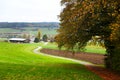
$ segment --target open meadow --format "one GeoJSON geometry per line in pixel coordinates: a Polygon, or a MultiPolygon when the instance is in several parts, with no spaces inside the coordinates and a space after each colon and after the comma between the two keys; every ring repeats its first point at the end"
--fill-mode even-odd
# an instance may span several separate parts
{"type": "Polygon", "coordinates": [[[12,43],[0,42],[0,80],[102,80],[101,78],[92,72],[86,69],[85,66],[82,65],[72,61],[68,60],[55,58],[48,56],[37,54],[36,54],[32,51],[39,46],[43,46],[44,45],[40,43],[26,44],[20,44],[12,43]]]}
{"type": "Polygon", "coordinates": [[[38,32],[39,29],[42,35],[46,34],[49,35],[53,35],[57,34],[56,29],[57,28],[39,28],[35,27],[37,28],[33,27],[26,27],[24,28],[17,29],[19,28],[15,29],[16,28],[0,28],[0,33],[5,33],[18,32],[16,33],[22,32],[20,33],[24,32],[22,33],[26,32],[31,34],[32,35],[36,35],[38,32]]]}

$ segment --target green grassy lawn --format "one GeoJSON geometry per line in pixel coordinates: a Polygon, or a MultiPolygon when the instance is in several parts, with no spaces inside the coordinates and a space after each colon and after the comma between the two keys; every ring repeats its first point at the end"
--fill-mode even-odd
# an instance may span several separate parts
{"type": "Polygon", "coordinates": [[[1,41],[7,40],[7,38],[0,38],[0,42],[1,41]]]}
{"type": "Polygon", "coordinates": [[[102,47],[98,46],[86,46],[85,51],[86,52],[99,54],[106,54],[106,49],[102,47]]]}
{"type": "Polygon", "coordinates": [[[10,43],[0,42],[0,80],[103,80],[95,74],[87,70],[83,65],[73,62],[69,60],[55,58],[38,54],[33,53],[33,51],[36,47],[40,46],[40,45],[45,47],[44,44],[40,43],[36,44],[22,44],[10,43]]]}
{"type": "MultiPolygon", "coordinates": [[[[98,46],[87,46],[84,48],[86,49],[81,52],[86,52],[98,54],[106,54],[106,49],[102,47],[98,46]]],[[[48,43],[47,45],[43,45],[43,48],[55,49],[58,50],[57,44],[55,43],[48,43]]],[[[65,50],[65,48],[60,49],[63,50],[65,50]]],[[[79,52],[77,49],[75,50],[78,52],[79,52]]]]}

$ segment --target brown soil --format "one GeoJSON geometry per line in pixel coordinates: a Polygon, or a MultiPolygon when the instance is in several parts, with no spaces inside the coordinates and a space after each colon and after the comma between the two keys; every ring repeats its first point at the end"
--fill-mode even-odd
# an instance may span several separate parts
{"type": "MultiPolygon", "coordinates": [[[[89,53],[77,52],[79,53],[73,53],[69,51],[62,51],[58,50],[46,49],[42,49],[41,52],[52,55],[60,56],[64,57],[71,58],[79,60],[82,60],[90,62],[94,64],[104,64],[104,60],[105,56],[101,54],[97,54],[91,53],[87,54],[89,53]]],[[[118,74],[105,68],[96,66],[86,65],[85,65],[87,68],[88,69],[95,73],[101,77],[105,80],[120,80],[120,74],[118,74]]]]}

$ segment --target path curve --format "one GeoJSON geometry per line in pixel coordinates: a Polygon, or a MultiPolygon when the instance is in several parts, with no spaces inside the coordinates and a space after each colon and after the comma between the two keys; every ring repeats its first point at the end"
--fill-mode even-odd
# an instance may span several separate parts
{"type": "Polygon", "coordinates": [[[39,54],[41,52],[39,50],[43,48],[40,46],[33,50],[34,53],[39,54]]]}
{"type": "Polygon", "coordinates": [[[40,46],[32,51],[34,52],[34,53],[46,56],[55,57],[53,58],[58,58],[62,59],[69,60],[73,61],[86,66],[87,69],[93,72],[98,75],[102,78],[104,79],[102,80],[120,80],[120,76],[119,78],[120,75],[112,72],[104,68],[98,66],[89,62],[78,60],[68,58],[56,56],[42,53],[39,51],[43,48],[40,46]]]}
{"type": "Polygon", "coordinates": [[[43,55],[52,57],[57,58],[68,60],[70,60],[74,62],[76,62],[83,65],[88,65],[93,66],[94,65],[95,67],[95,64],[92,64],[92,63],[80,60],[77,60],[68,58],[56,56],[52,55],[46,54],[40,52],[40,48],[41,49],[43,48],[40,46],[32,51],[34,52],[34,53],[43,55]]]}

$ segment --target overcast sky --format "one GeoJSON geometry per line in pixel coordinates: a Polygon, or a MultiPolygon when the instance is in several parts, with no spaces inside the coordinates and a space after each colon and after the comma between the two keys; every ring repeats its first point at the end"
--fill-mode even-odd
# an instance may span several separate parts
{"type": "Polygon", "coordinates": [[[59,22],[59,19],[57,18],[57,14],[58,16],[61,10],[60,1],[62,0],[0,0],[0,22],[57,22],[55,21],[59,22]]]}

